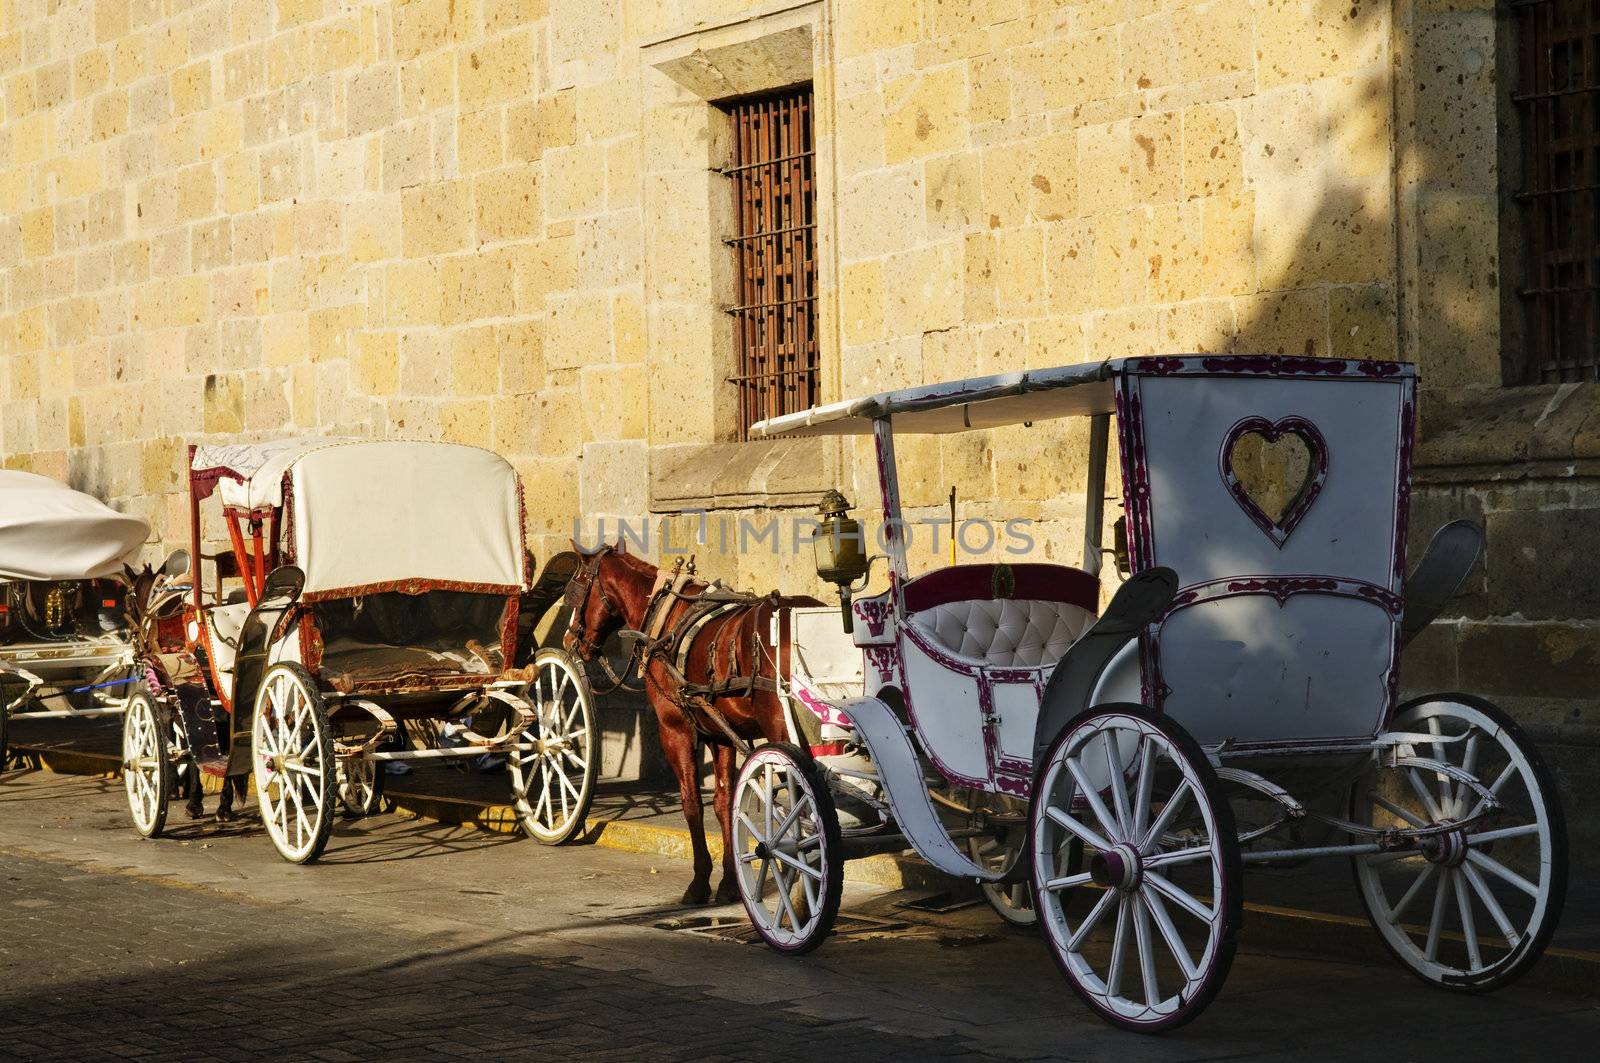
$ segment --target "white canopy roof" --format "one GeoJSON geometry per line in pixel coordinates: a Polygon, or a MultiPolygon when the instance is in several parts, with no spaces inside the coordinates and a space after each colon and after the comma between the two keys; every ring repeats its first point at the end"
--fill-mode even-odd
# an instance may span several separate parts
{"type": "Polygon", "coordinates": [[[996,427],[1037,420],[1115,412],[1110,379],[1122,368],[1122,360],[992,375],[905,389],[842,401],[758,422],[749,429],[752,437],[869,434],[874,420],[892,414],[895,433],[944,433],[996,427]]]}
{"type": "Polygon", "coordinates": [[[306,573],[305,592],[312,595],[400,588],[413,581],[448,583],[458,587],[508,593],[524,586],[524,545],[521,491],[516,471],[501,457],[481,448],[436,442],[299,439],[229,448],[197,448],[195,468],[231,470],[221,483],[225,503],[250,508],[282,504],[286,476],[292,493],[293,535],[297,562],[306,573]],[[245,479],[232,476],[250,469],[245,479]]]}
{"type": "Polygon", "coordinates": [[[91,496],[72,489],[48,477],[11,470],[0,470],[0,579],[25,580],[61,580],[98,578],[117,573],[147,538],[149,529],[145,520],[117,512],[91,496]]]}
{"type": "Polygon", "coordinates": [[[351,441],[344,437],[292,437],[261,442],[203,445],[196,448],[190,468],[197,472],[213,471],[221,474],[219,485],[224,505],[248,509],[282,506],[283,475],[298,457],[318,447],[351,441]]]}

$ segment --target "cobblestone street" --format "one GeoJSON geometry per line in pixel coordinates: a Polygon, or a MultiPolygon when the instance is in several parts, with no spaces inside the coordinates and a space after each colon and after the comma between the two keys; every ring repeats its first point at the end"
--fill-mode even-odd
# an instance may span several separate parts
{"type": "Polygon", "coordinates": [[[1033,935],[1006,930],[982,907],[933,916],[900,907],[901,896],[853,885],[845,906],[862,928],[798,962],[712,933],[667,929],[719,914],[737,928],[740,911],[675,908],[688,868],[683,862],[580,845],[563,849],[391,815],[341,826],[320,866],[286,866],[254,826],[182,825],[171,839],[145,843],[130,832],[118,783],[29,772],[0,776],[0,1059],[360,1059],[535,1058],[653,1059],[1230,1058],[1488,1059],[1511,1055],[1578,1059],[1600,1033],[1600,1011],[1583,998],[1521,987],[1488,997],[1452,997],[1430,991],[1399,969],[1272,954],[1250,948],[1249,927],[1225,993],[1201,1021],[1166,1039],[1130,1037],[1100,1025],[1076,1002],[1033,935]]]}

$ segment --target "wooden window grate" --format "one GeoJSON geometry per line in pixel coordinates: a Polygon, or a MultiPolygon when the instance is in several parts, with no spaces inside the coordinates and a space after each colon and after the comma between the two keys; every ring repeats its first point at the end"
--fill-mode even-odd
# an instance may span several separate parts
{"type": "Polygon", "coordinates": [[[737,299],[727,310],[735,319],[739,358],[737,375],[730,380],[739,388],[740,439],[746,439],[750,425],[763,419],[808,408],[816,404],[818,379],[815,180],[812,89],[808,87],[735,101],[725,106],[732,123],[733,159],[723,171],[734,184],[736,232],[725,241],[736,255],[737,299]]]}
{"type": "Polygon", "coordinates": [[[1549,382],[1600,379],[1600,167],[1600,0],[1513,0],[1519,16],[1520,86],[1514,98],[1520,110],[1524,152],[1524,186],[1517,198],[1524,208],[1526,280],[1519,292],[1526,311],[1526,341],[1529,352],[1527,381],[1549,382]]]}

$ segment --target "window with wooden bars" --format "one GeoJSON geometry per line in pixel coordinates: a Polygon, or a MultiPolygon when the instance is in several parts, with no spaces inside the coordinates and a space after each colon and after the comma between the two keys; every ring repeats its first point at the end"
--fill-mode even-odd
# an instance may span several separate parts
{"type": "Polygon", "coordinates": [[[1600,0],[1512,0],[1519,17],[1520,86],[1515,96],[1521,119],[1525,169],[1523,189],[1517,196],[1525,210],[1525,281],[1519,292],[1526,312],[1527,382],[1549,382],[1600,379],[1600,190],[1600,0]]]}
{"type": "Polygon", "coordinates": [[[729,312],[735,319],[738,368],[733,381],[739,393],[739,437],[745,439],[750,425],[767,418],[808,408],[816,404],[818,377],[815,180],[812,89],[808,86],[731,102],[725,106],[731,120],[732,160],[723,172],[733,181],[735,230],[726,240],[735,253],[736,294],[729,312]]]}

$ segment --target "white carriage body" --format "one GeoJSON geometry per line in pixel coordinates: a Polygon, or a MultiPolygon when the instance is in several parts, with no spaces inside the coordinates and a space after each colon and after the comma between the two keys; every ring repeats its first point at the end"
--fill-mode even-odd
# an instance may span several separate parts
{"type": "MultiPolygon", "coordinates": [[[[1138,700],[1171,713],[1203,742],[1249,748],[1369,742],[1394,709],[1414,391],[1414,372],[1399,363],[1273,358],[1188,356],[1124,360],[952,382],[838,403],[756,425],[754,435],[874,434],[887,520],[900,517],[892,435],[962,431],[1075,415],[1118,421],[1132,570],[1172,567],[1181,579],[1178,595],[1141,641],[1120,653],[1100,678],[1091,701],[1138,700]],[[1286,514],[1274,519],[1250,498],[1232,467],[1233,447],[1250,432],[1270,442],[1294,433],[1310,455],[1305,488],[1286,514]]],[[[959,565],[911,578],[891,537],[890,588],[854,602],[855,643],[864,654],[860,693],[891,701],[914,727],[924,753],[949,783],[1026,797],[1032,780],[1040,706],[1055,663],[1094,621],[1099,588],[1099,527],[1093,527],[1082,569],[1058,565],[959,565]]],[[[799,701],[829,725],[839,721],[838,694],[813,685],[799,701]]],[[[1093,524],[1103,483],[1089,484],[1093,524]]],[[[796,643],[819,637],[822,612],[796,643]]]]}

